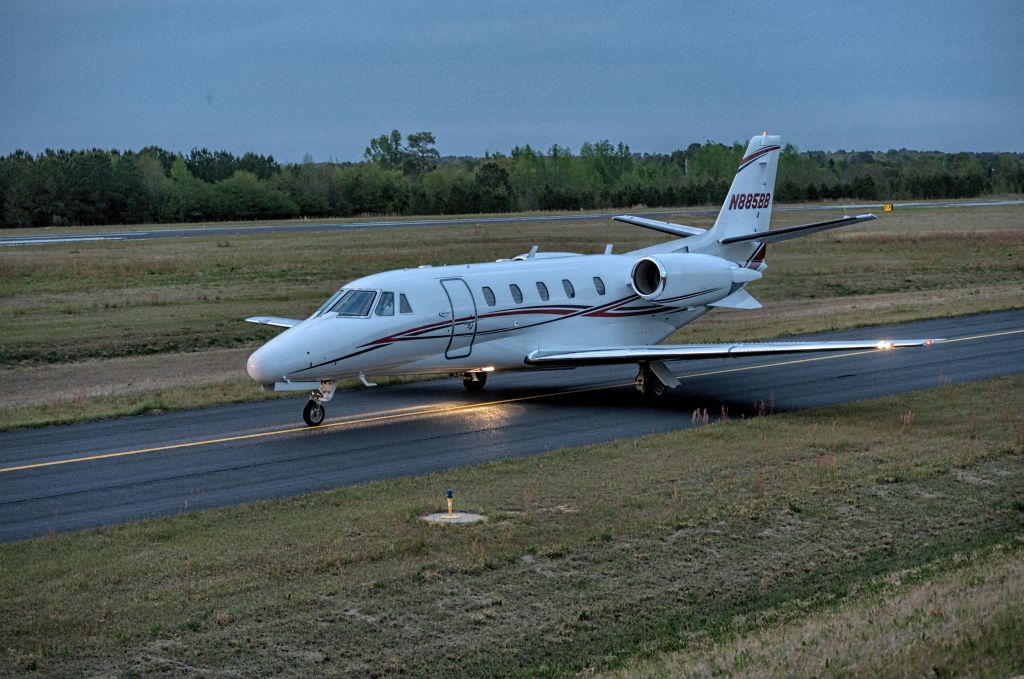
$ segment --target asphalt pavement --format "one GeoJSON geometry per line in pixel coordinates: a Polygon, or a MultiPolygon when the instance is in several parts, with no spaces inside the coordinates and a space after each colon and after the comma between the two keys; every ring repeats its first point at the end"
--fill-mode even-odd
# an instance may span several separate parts
{"type": "Polygon", "coordinates": [[[707,410],[712,421],[725,408],[732,417],[779,413],[1024,372],[1024,309],[815,335],[823,339],[947,338],[951,340],[926,348],[766,358],[671,362],[683,385],[656,402],[645,402],[632,387],[635,367],[615,366],[561,371],[493,374],[483,393],[467,393],[458,380],[448,379],[342,392],[329,403],[326,426],[308,429],[301,422],[302,397],[3,433],[0,437],[0,541],[9,541],[271,498],[542,453],[549,450],[690,427],[695,410],[707,410]]]}

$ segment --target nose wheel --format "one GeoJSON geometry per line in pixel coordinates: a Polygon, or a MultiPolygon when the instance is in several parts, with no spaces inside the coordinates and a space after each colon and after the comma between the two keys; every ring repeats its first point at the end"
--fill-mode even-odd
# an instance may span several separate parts
{"type": "Polygon", "coordinates": [[[333,381],[321,381],[319,389],[313,390],[310,394],[310,399],[307,403],[303,411],[303,419],[308,426],[318,426],[322,424],[325,418],[325,409],[323,404],[332,399],[336,389],[336,383],[333,381]]]}
{"type": "Polygon", "coordinates": [[[306,424],[310,426],[317,426],[323,423],[325,416],[325,409],[321,402],[310,399],[303,410],[303,418],[306,424]]]}

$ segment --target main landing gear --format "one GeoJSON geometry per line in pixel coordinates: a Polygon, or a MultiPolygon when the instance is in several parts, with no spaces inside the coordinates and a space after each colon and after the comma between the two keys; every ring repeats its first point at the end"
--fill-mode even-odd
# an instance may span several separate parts
{"type": "Polygon", "coordinates": [[[307,403],[303,411],[303,419],[308,426],[318,426],[322,424],[325,418],[325,409],[323,404],[331,400],[335,392],[336,387],[336,383],[332,381],[321,381],[319,389],[313,390],[310,394],[310,399],[307,403]]]}
{"type": "Polygon", "coordinates": [[[481,391],[485,386],[487,379],[487,373],[480,371],[471,371],[462,374],[463,385],[467,390],[472,392],[481,391]]]}
{"type": "Polygon", "coordinates": [[[645,398],[654,399],[664,396],[670,388],[678,387],[681,383],[660,360],[651,362],[640,362],[638,373],[635,379],[635,387],[645,398]]]}

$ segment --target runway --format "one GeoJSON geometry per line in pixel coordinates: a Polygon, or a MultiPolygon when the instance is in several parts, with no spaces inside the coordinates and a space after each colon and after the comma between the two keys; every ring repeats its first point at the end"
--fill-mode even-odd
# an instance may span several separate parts
{"type": "MultiPolygon", "coordinates": [[[[140,240],[194,237],[219,237],[283,233],[308,233],[356,230],[537,222],[568,222],[610,218],[624,213],[620,212],[559,214],[524,216],[473,217],[355,221],[337,223],[305,222],[275,225],[244,224],[225,226],[200,226],[121,231],[113,230],[79,233],[0,237],[0,246],[21,246],[119,240],[140,240]]],[[[1024,204],[1024,200],[999,200],[977,201],[951,200],[895,203],[895,209],[904,209],[1005,206],[1024,204]]],[[[804,205],[774,208],[776,212],[794,212],[883,210],[883,203],[862,203],[858,204],[804,205]]],[[[650,217],[672,218],[718,214],[718,207],[711,209],[691,209],[643,212],[641,216],[650,217]]]]}
{"type": "Polygon", "coordinates": [[[0,541],[9,542],[38,536],[270,498],[541,453],[548,450],[690,427],[695,409],[715,419],[724,409],[733,417],[784,412],[1024,372],[1024,310],[1019,310],[815,335],[819,339],[949,338],[931,348],[671,363],[683,386],[657,402],[644,402],[632,387],[633,366],[617,366],[553,372],[494,374],[483,393],[467,393],[457,380],[449,379],[340,393],[329,403],[327,424],[314,430],[301,425],[302,399],[284,399],[0,434],[0,541]]]}

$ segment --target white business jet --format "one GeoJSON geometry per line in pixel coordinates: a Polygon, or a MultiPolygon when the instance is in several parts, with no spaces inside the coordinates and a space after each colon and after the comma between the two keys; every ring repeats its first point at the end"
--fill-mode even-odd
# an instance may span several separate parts
{"type": "Polygon", "coordinates": [[[498,262],[404,269],[374,274],[346,284],[305,321],[273,317],[248,317],[249,322],[288,328],[249,356],[246,372],[265,389],[311,392],[302,417],[309,426],[321,425],[339,379],[357,377],[368,387],[367,375],[450,373],[461,376],[467,390],[482,389],[489,373],[499,371],[562,368],[614,363],[634,363],[640,366],[635,385],[643,395],[659,396],[679,383],[664,361],[860,349],[884,349],[932,344],[934,340],[905,340],[658,345],[664,338],[716,307],[752,310],[761,306],[744,288],[763,276],[766,245],[877,218],[869,214],[773,230],[769,228],[781,137],[765,134],[752,138],[713,228],[703,229],[626,215],[613,219],[673,235],[674,240],[623,254],[612,254],[610,244],[601,255],[536,251],[498,262]]]}

